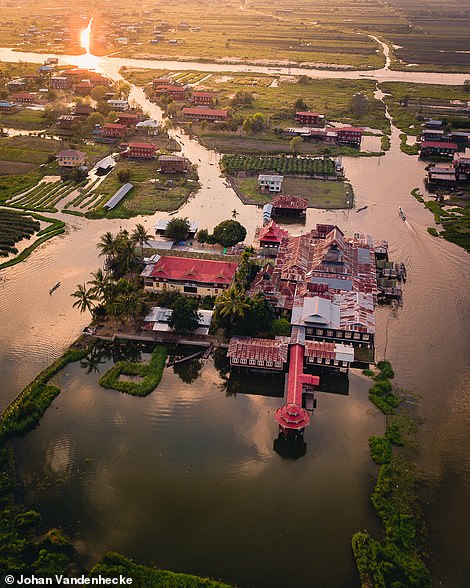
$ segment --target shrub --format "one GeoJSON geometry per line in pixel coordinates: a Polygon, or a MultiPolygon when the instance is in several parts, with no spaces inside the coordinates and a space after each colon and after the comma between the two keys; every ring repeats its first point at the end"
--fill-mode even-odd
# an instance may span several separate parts
{"type": "Polygon", "coordinates": [[[387,463],[390,463],[391,455],[391,445],[390,441],[386,438],[380,437],[371,437],[369,440],[369,445],[372,459],[376,463],[380,465],[387,463]]]}
{"type": "Polygon", "coordinates": [[[166,348],[162,346],[157,346],[153,352],[149,363],[125,361],[119,361],[99,379],[99,383],[102,387],[119,391],[138,396],[146,396],[155,390],[160,383],[165,365],[167,354],[166,348]],[[142,381],[138,382],[119,381],[120,374],[132,376],[143,376],[142,381]]]}

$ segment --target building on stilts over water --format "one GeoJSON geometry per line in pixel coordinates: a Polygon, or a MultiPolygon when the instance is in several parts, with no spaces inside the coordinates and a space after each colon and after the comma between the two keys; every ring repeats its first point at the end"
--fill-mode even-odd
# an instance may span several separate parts
{"type": "Polygon", "coordinates": [[[251,286],[250,297],[262,292],[271,303],[279,316],[289,316],[291,325],[291,335],[270,340],[247,337],[235,337],[230,342],[228,355],[232,369],[250,369],[268,371],[287,371],[287,403],[277,410],[275,418],[279,426],[280,439],[301,439],[316,403],[314,395],[324,377],[329,378],[332,372],[346,375],[350,367],[367,367],[374,362],[375,336],[375,306],[378,302],[401,298],[400,282],[406,279],[405,267],[388,261],[388,245],[385,241],[374,242],[371,236],[358,233],[349,238],[335,225],[320,224],[306,234],[295,237],[271,221],[256,232],[254,246],[259,248],[260,257],[269,259],[256,276],[251,286]]]}

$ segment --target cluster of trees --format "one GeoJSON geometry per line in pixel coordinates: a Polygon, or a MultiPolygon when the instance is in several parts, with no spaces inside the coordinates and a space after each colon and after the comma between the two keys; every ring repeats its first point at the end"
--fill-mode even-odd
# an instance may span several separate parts
{"type": "Polygon", "coordinates": [[[368,97],[364,94],[360,92],[356,92],[352,97],[350,101],[349,107],[350,111],[354,116],[358,117],[362,117],[368,112],[369,108],[369,101],[368,97]]]}
{"type": "Polygon", "coordinates": [[[148,306],[148,296],[135,278],[142,267],[143,248],[149,236],[143,225],[138,224],[131,235],[124,229],[114,236],[109,232],[105,233],[98,244],[100,255],[106,256],[105,271],[99,269],[92,275],[94,279],[84,284],[80,284],[72,295],[76,299],[73,305],[82,312],[90,311],[94,316],[106,316],[120,318],[124,323],[134,320],[145,312],[148,306]],[[141,257],[135,251],[136,245],[141,245],[141,257]]]}
{"type": "MultiPolygon", "coordinates": [[[[333,160],[329,158],[320,158],[300,157],[281,155],[264,156],[224,154],[220,162],[221,167],[225,173],[230,174],[238,171],[259,172],[272,172],[284,174],[321,175],[335,175],[335,165],[333,160]]],[[[299,145],[298,145],[290,146],[295,148],[299,145]]]]}
{"type": "Polygon", "coordinates": [[[253,93],[243,90],[238,90],[235,94],[231,100],[230,104],[234,107],[239,106],[249,106],[253,104],[254,98],[253,93]]]}
{"type": "Polygon", "coordinates": [[[220,222],[214,229],[212,234],[209,233],[207,229],[203,229],[199,230],[196,236],[198,242],[202,244],[206,243],[211,244],[219,244],[224,247],[230,247],[244,240],[247,233],[245,227],[235,220],[230,219],[220,222]]]}

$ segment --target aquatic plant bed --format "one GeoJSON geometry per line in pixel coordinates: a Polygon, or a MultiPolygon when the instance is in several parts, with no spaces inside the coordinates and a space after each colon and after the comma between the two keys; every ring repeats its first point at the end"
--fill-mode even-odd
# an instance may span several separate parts
{"type": "MultiPolygon", "coordinates": [[[[411,458],[415,425],[407,413],[403,410],[398,414],[387,417],[387,424],[384,437],[370,437],[369,444],[372,460],[380,466],[377,482],[371,497],[371,501],[385,527],[385,537],[381,542],[373,538],[365,531],[356,533],[352,539],[352,547],[361,579],[362,586],[372,586],[376,588],[385,588],[389,586],[401,586],[423,588],[431,586],[429,573],[421,558],[420,529],[420,508],[417,500],[416,485],[411,458]]],[[[394,375],[389,362],[378,362],[379,373],[372,372],[375,381],[389,381],[394,375]]],[[[397,401],[396,406],[403,400],[394,395],[397,401]]]]}
{"type": "Polygon", "coordinates": [[[317,176],[336,176],[335,164],[333,160],[329,158],[316,158],[289,156],[284,155],[270,156],[230,155],[225,154],[221,159],[220,164],[221,168],[224,173],[231,174],[241,171],[253,173],[258,173],[269,172],[284,175],[289,174],[294,175],[317,176]]]}
{"type": "Polygon", "coordinates": [[[32,235],[40,230],[40,223],[32,217],[16,211],[2,209],[0,212],[0,257],[6,257],[11,253],[18,253],[18,250],[15,246],[15,244],[25,238],[30,239],[32,235]]]}
{"type": "Polygon", "coordinates": [[[135,586],[146,587],[189,588],[230,588],[231,585],[226,584],[219,581],[187,574],[173,572],[136,564],[119,553],[110,552],[90,571],[90,578],[102,577],[101,578],[121,577],[132,578],[135,586]]]}
{"type": "Polygon", "coordinates": [[[129,361],[127,360],[118,362],[100,378],[99,383],[102,387],[119,391],[138,396],[146,396],[155,390],[160,383],[167,356],[167,351],[165,347],[158,345],[152,353],[150,361],[147,363],[129,361]],[[142,381],[122,381],[122,376],[142,377],[142,381]]]}
{"type": "Polygon", "coordinates": [[[8,437],[23,434],[35,427],[56,396],[61,392],[59,387],[49,384],[49,380],[69,363],[80,360],[88,354],[91,348],[85,344],[83,340],[78,340],[74,345],[42,372],[5,408],[0,417],[0,445],[8,437]]]}
{"type": "Polygon", "coordinates": [[[461,191],[456,192],[449,198],[442,201],[434,200],[425,201],[419,193],[418,189],[414,189],[411,194],[433,213],[435,222],[442,225],[443,230],[439,232],[434,226],[427,229],[430,234],[435,237],[439,236],[463,248],[470,254],[470,193],[461,191]]]}

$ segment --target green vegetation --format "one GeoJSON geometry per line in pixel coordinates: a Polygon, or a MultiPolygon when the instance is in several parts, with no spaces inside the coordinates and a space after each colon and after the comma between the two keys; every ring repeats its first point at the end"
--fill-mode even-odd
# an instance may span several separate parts
{"type": "Polygon", "coordinates": [[[316,158],[289,156],[282,155],[278,156],[258,156],[236,155],[223,155],[220,162],[221,169],[224,173],[231,174],[240,171],[244,171],[256,173],[270,172],[284,175],[289,174],[294,174],[310,176],[336,176],[334,160],[327,158],[316,158]]]}
{"type": "Polygon", "coordinates": [[[162,346],[157,346],[153,352],[150,361],[146,363],[126,361],[122,361],[118,362],[100,378],[99,383],[102,387],[119,391],[138,396],[146,396],[155,390],[159,384],[162,376],[165,365],[167,354],[166,348],[162,346]],[[122,376],[130,376],[138,377],[140,381],[123,381],[119,379],[122,376]]]}
{"type": "Polygon", "coordinates": [[[165,230],[165,236],[176,241],[180,241],[185,240],[189,232],[190,228],[190,224],[187,218],[179,218],[175,217],[169,221],[165,230]]]}
{"type": "Polygon", "coordinates": [[[419,153],[419,146],[416,144],[410,145],[407,143],[408,135],[405,133],[400,133],[399,137],[400,139],[400,150],[404,153],[408,155],[418,155],[419,153]]]}
{"type": "MultiPolygon", "coordinates": [[[[458,108],[454,101],[462,101],[465,105],[468,100],[468,93],[463,86],[457,86],[430,84],[415,84],[407,82],[382,82],[379,87],[386,95],[384,99],[394,123],[404,134],[418,136],[422,129],[421,124],[425,117],[438,117],[445,120],[452,118],[453,108],[458,108]]],[[[407,149],[414,147],[407,145],[407,149]]],[[[465,119],[457,119],[463,121],[465,119]]]]}
{"type": "Polygon", "coordinates": [[[18,212],[1,209],[0,212],[0,257],[6,257],[12,253],[18,253],[18,250],[15,246],[15,244],[25,238],[29,240],[34,233],[38,231],[41,224],[30,216],[24,215],[18,212]]]}
{"type": "Polygon", "coordinates": [[[246,229],[238,221],[231,219],[220,222],[214,229],[212,236],[214,241],[224,247],[231,247],[244,240],[247,233],[246,229]]]}
{"type": "Polygon", "coordinates": [[[411,195],[419,202],[424,203],[424,200],[422,196],[419,191],[419,188],[415,188],[411,191],[411,195]]]}
{"type": "Polygon", "coordinates": [[[391,380],[394,376],[390,363],[386,361],[377,362],[378,373],[373,376],[374,384],[369,391],[369,398],[380,410],[386,414],[394,414],[396,408],[399,404],[399,398],[393,393],[391,380]]]}
{"type": "Polygon", "coordinates": [[[209,579],[186,574],[172,572],[144,566],[133,563],[132,561],[117,553],[108,553],[99,564],[95,565],[90,574],[90,577],[103,577],[110,578],[129,577],[133,580],[132,585],[136,588],[152,588],[156,587],[167,588],[230,588],[230,586],[221,582],[209,579]]]}
{"type": "Polygon", "coordinates": [[[427,227],[427,230],[429,234],[435,237],[439,237],[439,232],[433,227],[427,227]]]}
{"type": "Polygon", "coordinates": [[[0,416],[0,443],[10,436],[23,434],[36,426],[42,416],[54,399],[60,392],[59,388],[49,383],[50,379],[68,364],[79,360],[86,356],[90,348],[85,345],[83,341],[78,340],[76,344],[70,348],[60,357],[44,370],[9,404],[0,416]]]}
{"type": "MultiPolygon", "coordinates": [[[[356,533],[352,539],[352,546],[362,585],[377,588],[397,587],[418,588],[425,588],[431,585],[429,573],[421,558],[419,506],[416,495],[416,483],[410,461],[410,452],[413,444],[414,424],[408,415],[402,411],[399,415],[388,417],[385,437],[373,437],[369,439],[372,460],[381,466],[371,500],[385,528],[385,537],[381,542],[373,538],[365,531],[356,533]]],[[[394,376],[389,362],[383,361],[378,363],[379,373],[374,377],[375,381],[386,381],[394,376]]]]}
{"type": "Polygon", "coordinates": [[[48,121],[44,114],[44,110],[22,109],[15,113],[7,115],[5,114],[0,114],[0,128],[5,127],[17,129],[34,131],[43,130],[49,126],[48,121]]]}
{"type": "Polygon", "coordinates": [[[45,217],[41,215],[31,213],[29,216],[39,221],[50,223],[50,225],[39,231],[36,239],[32,244],[21,251],[18,255],[11,259],[0,264],[0,270],[7,267],[14,265],[23,261],[40,245],[48,240],[65,232],[66,227],[64,222],[53,218],[45,217]]]}
{"type": "Polygon", "coordinates": [[[185,335],[193,332],[198,328],[199,320],[197,309],[197,302],[193,299],[186,297],[179,297],[173,305],[172,313],[168,321],[168,325],[172,328],[177,335],[185,335]]]}
{"type": "Polygon", "coordinates": [[[119,162],[114,169],[97,188],[90,192],[90,198],[87,202],[88,209],[94,208],[86,213],[87,218],[128,218],[143,214],[153,214],[156,210],[167,211],[173,211],[178,209],[188,198],[194,192],[199,188],[196,171],[192,168],[185,176],[160,174],[157,171],[157,162],[126,161],[125,163],[119,162]],[[118,177],[118,172],[124,168],[130,172],[130,181],[134,186],[133,190],[113,209],[109,211],[103,208],[104,203],[111,198],[122,185],[118,177]]]}

